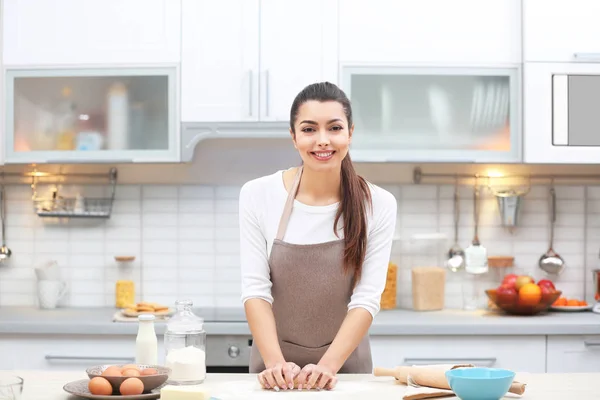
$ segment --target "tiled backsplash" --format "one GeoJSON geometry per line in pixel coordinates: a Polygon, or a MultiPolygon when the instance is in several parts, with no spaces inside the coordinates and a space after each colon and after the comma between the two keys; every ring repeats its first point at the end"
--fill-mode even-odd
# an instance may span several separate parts
{"type": "MultiPolygon", "coordinates": [[[[237,218],[237,198],[240,187],[191,185],[118,185],[111,219],[98,221],[88,220],[55,221],[40,218],[33,212],[30,187],[23,185],[7,186],[7,244],[13,252],[9,265],[0,267],[0,306],[17,305],[36,305],[34,266],[50,260],[57,260],[71,291],[62,305],[79,306],[114,306],[114,286],[122,271],[113,258],[118,255],[136,255],[133,270],[138,299],[172,304],[179,297],[190,297],[197,306],[241,306],[237,218]]],[[[394,246],[393,259],[400,267],[398,291],[399,306],[411,308],[410,267],[426,265],[441,265],[453,238],[453,185],[399,185],[385,187],[398,198],[399,209],[397,231],[401,239],[394,246]],[[413,233],[448,233],[449,241],[432,243],[408,240],[413,233]]],[[[557,285],[568,296],[585,296],[588,301],[594,300],[591,270],[597,266],[600,242],[600,186],[556,186],[558,200],[555,248],[566,260],[567,266],[557,285]]],[[[548,190],[547,186],[534,186],[524,199],[520,222],[513,235],[501,226],[495,198],[483,187],[479,236],[490,255],[514,255],[516,266],[506,271],[491,271],[487,280],[494,287],[503,274],[516,271],[542,276],[536,261],[547,250],[549,237],[548,190]]],[[[464,248],[473,238],[472,187],[461,187],[459,240],[464,248]]],[[[462,274],[449,274],[445,300],[448,307],[462,307],[462,274]]],[[[104,189],[96,187],[84,187],[83,195],[90,195],[104,189]]]]}

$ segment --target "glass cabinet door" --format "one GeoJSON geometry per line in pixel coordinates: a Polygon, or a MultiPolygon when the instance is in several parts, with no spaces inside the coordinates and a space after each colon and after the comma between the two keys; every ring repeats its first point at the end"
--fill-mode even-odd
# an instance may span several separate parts
{"type": "Polygon", "coordinates": [[[175,70],[168,68],[136,68],[132,69],[78,69],[70,70],[56,69],[6,70],[6,163],[21,163],[106,162],[178,162],[176,107],[176,87],[175,70]]]}
{"type": "Polygon", "coordinates": [[[342,69],[344,78],[344,91],[351,98],[355,128],[350,153],[354,161],[373,162],[411,161],[428,162],[521,162],[521,140],[519,125],[519,82],[517,69],[467,68],[426,68],[380,67],[347,67],[342,69]]]}

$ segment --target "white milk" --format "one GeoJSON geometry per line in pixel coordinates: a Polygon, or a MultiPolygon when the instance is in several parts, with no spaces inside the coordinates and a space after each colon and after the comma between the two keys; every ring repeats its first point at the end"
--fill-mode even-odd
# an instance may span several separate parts
{"type": "Polygon", "coordinates": [[[138,364],[157,365],[157,357],[158,349],[157,338],[154,327],[155,316],[150,314],[143,314],[138,317],[139,325],[136,340],[136,363],[138,364]]]}

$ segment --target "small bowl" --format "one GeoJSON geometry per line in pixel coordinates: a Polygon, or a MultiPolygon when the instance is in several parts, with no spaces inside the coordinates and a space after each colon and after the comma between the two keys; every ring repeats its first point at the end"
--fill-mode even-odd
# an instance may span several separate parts
{"type": "Polygon", "coordinates": [[[563,291],[555,291],[551,293],[542,293],[542,296],[539,302],[535,305],[522,305],[518,304],[518,298],[503,298],[503,296],[498,296],[496,289],[487,289],[485,292],[489,299],[500,309],[509,314],[518,315],[525,315],[530,316],[546,312],[561,295],[563,291]]]}
{"type": "MultiPolygon", "coordinates": [[[[153,368],[157,370],[159,374],[143,376],[136,376],[136,378],[140,379],[144,385],[144,394],[164,384],[168,379],[171,369],[166,367],[156,365],[134,364],[140,370],[149,368],[153,368]]],[[[91,367],[85,370],[90,379],[97,377],[102,377],[108,380],[112,386],[114,393],[119,393],[119,388],[122,382],[129,378],[128,376],[103,376],[101,373],[109,367],[114,366],[121,368],[124,366],[130,364],[114,364],[110,365],[100,365],[91,367]]]]}
{"type": "Polygon", "coordinates": [[[499,400],[508,392],[516,374],[512,371],[506,369],[484,368],[475,367],[473,368],[458,368],[446,371],[445,375],[450,387],[457,397],[463,400],[499,400]]]}

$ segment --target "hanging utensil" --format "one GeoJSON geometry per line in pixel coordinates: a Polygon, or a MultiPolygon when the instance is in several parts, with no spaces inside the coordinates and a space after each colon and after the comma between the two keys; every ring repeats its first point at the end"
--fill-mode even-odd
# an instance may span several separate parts
{"type": "Polygon", "coordinates": [[[482,246],[479,240],[478,235],[479,205],[479,200],[480,194],[478,185],[476,181],[474,188],[474,202],[473,206],[474,212],[474,237],[471,245],[465,250],[466,260],[465,269],[467,273],[474,274],[482,274],[488,272],[487,252],[486,248],[482,246]]]}
{"type": "Polygon", "coordinates": [[[457,271],[465,266],[465,253],[461,246],[459,245],[458,240],[459,212],[459,202],[458,185],[457,181],[455,185],[454,200],[454,244],[450,249],[448,253],[448,258],[446,264],[447,268],[454,272],[457,271]]]}
{"type": "Polygon", "coordinates": [[[0,247],[0,262],[4,261],[11,256],[12,252],[6,245],[5,222],[5,194],[4,185],[3,182],[0,186],[0,217],[1,221],[2,241],[2,247],[0,247]]]}
{"type": "Polygon", "coordinates": [[[564,269],[565,263],[561,256],[553,250],[554,228],[556,217],[556,198],[554,186],[551,186],[550,191],[549,190],[551,203],[550,212],[550,239],[549,248],[545,254],[541,256],[538,263],[540,268],[548,274],[551,275],[559,275],[564,269]]]}

